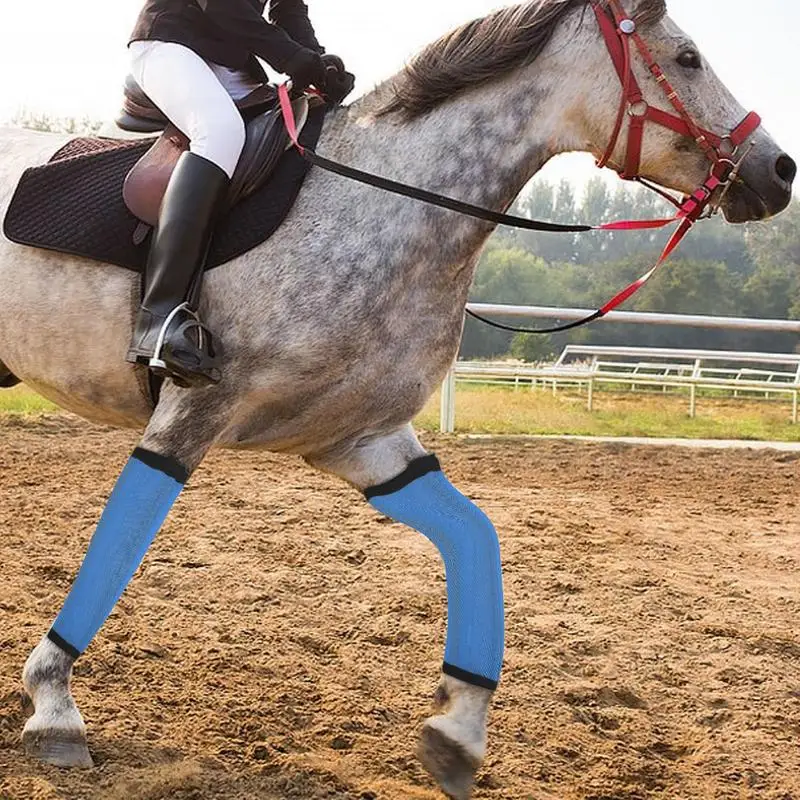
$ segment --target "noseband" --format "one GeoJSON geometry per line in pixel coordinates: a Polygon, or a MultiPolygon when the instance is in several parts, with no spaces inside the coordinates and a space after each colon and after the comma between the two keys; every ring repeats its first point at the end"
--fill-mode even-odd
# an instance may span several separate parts
{"type": "Polygon", "coordinates": [[[752,145],[739,155],[739,148],[761,124],[761,118],[754,112],[750,112],[735,129],[725,136],[720,136],[699,126],[688,111],[638,32],[636,24],[625,12],[618,0],[607,0],[606,4],[595,1],[592,5],[613,63],[621,81],[623,90],[614,130],[605,153],[597,162],[597,167],[610,166],[624,179],[642,182],[650,188],[655,188],[639,175],[645,123],[651,122],[693,139],[711,162],[709,176],[702,186],[681,204],[666,193],[655,189],[683,211],[693,221],[698,219],[705,208],[711,206],[712,212],[717,210],[725,193],[738,175],[742,163],[752,149],[752,145]],[[646,66],[664,92],[677,114],[672,114],[649,105],[646,101],[633,71],[631,41],[635,44],[646,66]],[[624,166],[615,165],[611,159],[618,142],[626,112],[629,117],[628,136],[624,166]],[[711,205],[712,193],[721,188],[721,193],[711,205]]]}

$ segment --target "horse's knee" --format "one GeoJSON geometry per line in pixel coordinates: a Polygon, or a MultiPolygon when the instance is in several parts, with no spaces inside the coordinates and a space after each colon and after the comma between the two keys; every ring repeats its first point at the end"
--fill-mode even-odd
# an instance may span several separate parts
{"type": "Polygon", "coordinates": [[[412,461],[404,472],[383,484],[366,490],[365,495],[372,505],[392,517],[409,525],[429,537],[439,549],[446,563],[454,558],[465,559],[477,567],[484,565],[499,566],[499,542],[494,526],[484,512],[450,483],[444,475],[435,456],[428,455],[412,461]]]}
{"type": "Polygon", "coordinates": [[[453,488],[451,502],[454,522],[457,521],[461,536],[467,543],[471,542],[473,546],[482,549],[499,550],[499,539],[494,525],[484,512],[468,498],[453,488]]]}

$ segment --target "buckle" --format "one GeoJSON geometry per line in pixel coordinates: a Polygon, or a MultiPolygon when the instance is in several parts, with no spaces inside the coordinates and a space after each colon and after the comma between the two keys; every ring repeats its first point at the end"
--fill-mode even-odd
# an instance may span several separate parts
{"type": "Polygon", "coordinates": [[[649,110],[649,106],[647,102],[643,100],[640,100],[629,104],[628,111],[629,116],[641,118],[646,116],[649,110]]]}
{"type": "Polygon", "coordinates": [[[722,183],[725,184],[729,183],[734,176],[737,166],[730,158],[721,158],[712,164],[710,174],[722,183]]]}

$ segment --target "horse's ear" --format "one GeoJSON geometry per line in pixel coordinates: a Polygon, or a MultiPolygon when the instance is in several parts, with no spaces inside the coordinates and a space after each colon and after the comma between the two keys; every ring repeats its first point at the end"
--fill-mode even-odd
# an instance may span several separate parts
{"type": "Polygon", "coordinates": [[[632,5],[633,11],[633,15],[637,22],[643,26],[652,25],[659,22],[663,19],[667,12],[666,0],[637,0],[632,5]]]}

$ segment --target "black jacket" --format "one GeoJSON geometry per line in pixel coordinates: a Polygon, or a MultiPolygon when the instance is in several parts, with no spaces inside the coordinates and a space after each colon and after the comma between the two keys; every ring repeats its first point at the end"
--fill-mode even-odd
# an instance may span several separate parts
{"type": "Polygon", "coordinates": [[[303,0],[269,0],[269,23],[263,16],[267,0],[147,0],[139,16],[130,41],[155,40],[181,44],[191,49],[206,60],[235,69],[245,69],[259,79],[263,79],[263,73],[254,56],[259,56],[279,72],[285,72],[285,67],[302,46],[323,53],[317,40],[303,0]]]}

